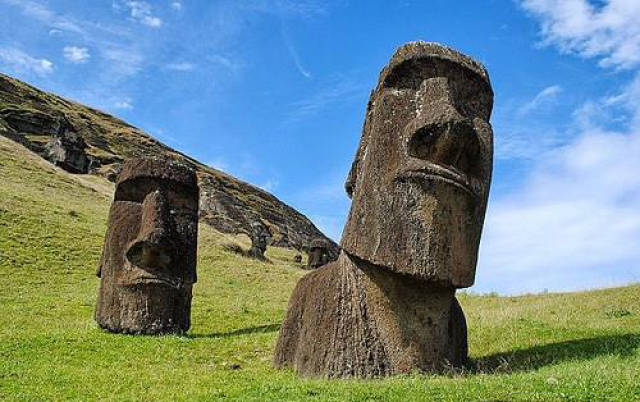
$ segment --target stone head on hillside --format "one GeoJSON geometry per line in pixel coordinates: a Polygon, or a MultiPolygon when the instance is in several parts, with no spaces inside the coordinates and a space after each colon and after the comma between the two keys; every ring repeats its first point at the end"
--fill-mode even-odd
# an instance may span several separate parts
{"type": "Polygon", "coordinates": [[[427,42],[414,42],[401,47],[382,71],[378,83],[369,100],[361,140],[345,186],[353,201],[341,245],[350,254],[397,272],[455,287],[467,287],[473,284],[479,243],[486,207],[492,170],[493,148],[493,134],[489,120],[492,108],[493,95],[486,69],[472,59],[446,47],[427,42]]]}
{"type": "Polygon", "coordinates": [[[361,140],[345,186],[352,204],[341,242],[342,250],[338,259],[303,277],[293,292],[275,351],[274,362],[277,367],[291,367],[302,375],[316,377],[368,377],[418,371],[439,371],[445,367],[462,365],[467,357],[467,329],[464,314],[455,296],[456,289],[470,286],[474,283],[477,255],[490,186],[493,155],[493,133],[490,123],[493,95],[487,72],[478,62],[447,47],[428,42],[411,42],[399,48],[383,70],[368,103],[361,140]]]}
{"type": "Polygon", "coordinates": [[[181,333],[187,331],[190,325],[192,287],[196,280],[196,266],[199,194],[196,175],[192,169],[175,161],[143,158],[126,161],[117,180],[114,200],[110,210],[107,230],[98,275],[101,279],[96,316],[96,320],[101,327],[113,332],[153,334],[166,333],[181,333]]]}
{"type": "Polygon", "coordinates": [[[252,241],[251,247],[248,253],[250,257],[262,260],[266,260],[265,254],[267,247],[267,245],[272,236],[272,233],[266,225],[260,221],[255,221],[251,222],[250,226],[251,230],[250,233],[251,243],[252,241]]]}
{"type": "Polygon", "coordinates": [[[312,240],[309,246],[309,249],[307,267],[310,269],[315,269],[326,264],[330,261],[330,255],[329,246],[325,239],[317,238],[312,240]]]}

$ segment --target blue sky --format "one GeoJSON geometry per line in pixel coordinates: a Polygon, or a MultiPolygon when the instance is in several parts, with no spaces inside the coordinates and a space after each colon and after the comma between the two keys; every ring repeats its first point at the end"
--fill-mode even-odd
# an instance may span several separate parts
{"type": "Polygon", "coordinates": [[[636,0],[527,0],[446,1],[252,0],[99,0],[83,2],[67,0],[0,0],[0,70],[40,87],[116,114],[171,146],[271,192],[311,218],[325,232],[338,241],[350,203],[342,187],[360,136],[366,102],[380,71],[396,47],[409,40],[439,41],[473,56],[488,66],[494,89],[495,172],[474,291],[511,293],[584,289],[640,281],[640,109],[640,3],[636,0]]]}

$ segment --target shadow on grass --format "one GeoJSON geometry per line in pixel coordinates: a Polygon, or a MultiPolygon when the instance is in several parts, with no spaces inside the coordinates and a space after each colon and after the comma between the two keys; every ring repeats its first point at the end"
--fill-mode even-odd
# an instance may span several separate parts
{"type": "Polygon", "coordinates": [[[588,360],[602,355],[631,356],[640,345],[640,334],[625,334],[619,335],[604,336],[560,342],[536,346],[504,353],[499,353],[471,360],[466,368],[473,374],[482,374],[505,373],[535,370],[544,366],[555,364],[566,361],[577,360],[588,360]]]}
{"type": "Polygon", "coordinates": [[[197,339],[206,338],[224,338],[243,335],[261,333],[268,333],[277,331],[281,328],[281,323],[277,323],[275,324],[269,324],[258,326],[238,329],[233,331],[220,333],[202,334],[190,334],[186,336],[189,338],[197,339]]]}

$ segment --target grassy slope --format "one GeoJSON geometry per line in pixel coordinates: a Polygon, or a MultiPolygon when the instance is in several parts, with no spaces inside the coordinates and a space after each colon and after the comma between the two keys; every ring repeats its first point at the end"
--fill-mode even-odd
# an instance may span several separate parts
{"type": "Polygon", "coordinates": [[[412,400],[421,399],[467,400],[640,399],[640,286],[567,294],[554,294],[508,298],[461,295],[461,300],[469,321],[470,351],[476,365],[467,372],[435,376],[412,375],[372,381],[342,381],[300,380],[291,372],[271,369],[270,359],[288,297],[298,278],[305,274],[290,263],[293,254],[290,250],[270,248],[267,254],[274,264],[258,263],[224,250],[223,245],[236,243],[248,248],[247,239],[220,234],[201,225],[198,268],[200,281],[196,284],[192,316],[193,326],[188,336],[142,337],[112,335],[98,330],[92,319],[98,281],[93,275],[99,258],[112,186],[98,177],[72,176],[54,168],[21,147],[0,137],[0,399],[206,399],[221,398],[249,400],[276,399],[361,400],[412,400]]]}

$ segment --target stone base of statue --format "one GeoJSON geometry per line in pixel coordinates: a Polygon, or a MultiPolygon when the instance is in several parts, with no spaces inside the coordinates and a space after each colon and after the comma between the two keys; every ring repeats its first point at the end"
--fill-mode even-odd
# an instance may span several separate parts
{"type": "Polygon", "coordinates": [[[301,279],[292,295],[276,348],[274,361],[276,368],[289,367],[305,377],[362,377],[367,378],[416,371],[437,372],[449,367],[462,365],[467,357],[467,331],[464,315],[454,295],[455,289],[417,280],[410,276],[398,274],[350,256],[343,251],[337,260],[309,274],[301,279]]]}

